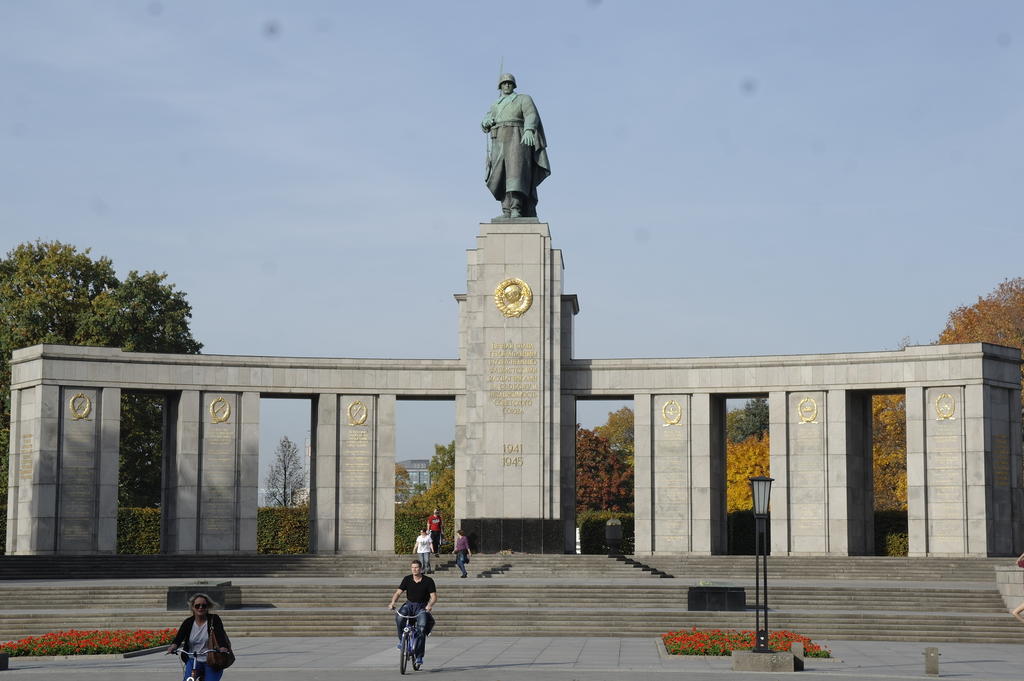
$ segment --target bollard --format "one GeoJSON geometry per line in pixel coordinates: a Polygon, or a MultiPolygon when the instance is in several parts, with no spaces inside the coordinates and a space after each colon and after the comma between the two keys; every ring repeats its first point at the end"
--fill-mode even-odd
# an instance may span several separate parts
{"type": "Polygon", "coordinates": [[[926,647],[923,653],[925,657],[925,674],[931,676],[939,676],[939,657],[940,655],[938,647],[926,647]]]}

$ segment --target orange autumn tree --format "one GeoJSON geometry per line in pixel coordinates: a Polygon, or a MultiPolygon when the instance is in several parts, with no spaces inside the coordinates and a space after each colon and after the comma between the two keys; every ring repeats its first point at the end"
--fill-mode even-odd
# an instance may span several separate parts
{"type": "Polygon", "coordinates": [[[726,472],[727,500],[727,512],[748,511],[753,507],[749,477],[761,475],[769,475],[769,439],[767,434],[754,434],[737,443],[728,442],[727,447],[727,468],[726,472]]]}
{"type": "Polygon", "coordinates": [[[872,426],[874,511],[907,511],[906,440],[905,396],[901,395],[872,395],[872,426]]]}
{"type": "MultiPolygon", "coordinates": [[[[1017,348],[1024,351],[1024,278],[1006,279],[986,296],[980,297],[974,305],[957,307],[950,313],[945,327],[938,337],[938,344],[946,344],[984,342],[1017,348]]],[[[1024,383],[1024,366],[1022,366],[1022,383],[1024,383]]]]}
{"type": "Polygon", "coordinates": [[[748,511],[753,508],[749,477],[761,475],[769,475],[769,443],[768,430],[769,416],[767,400],[763,398],[752,398],[743,407],[730,411],[726,416],[726,492],[727,512],[748,511]]]}
{"type": "Polygon", "coordinates": [[[626,463],[624,457],[617,455],[608,439],[589,429],[581,428],[577,423],[576,450],[576,496],[578,513],[597,510],[622,511],[633,512],[633,466],[626,463]]]}

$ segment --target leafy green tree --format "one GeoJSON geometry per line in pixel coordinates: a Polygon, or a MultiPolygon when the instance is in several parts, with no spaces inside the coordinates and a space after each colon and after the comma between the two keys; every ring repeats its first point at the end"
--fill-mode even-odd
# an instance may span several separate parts
{"type": "Polygon", "coordinates": [[[395,502],[399,504],[406,502],[412,493],[412,486],[410,473],[406,467],[396,463],[395,466],[395,502]]]}
{"type": "Polygon", "coordinates": [[[454,470],[455,456],[455,443],[453,439],[448,445],[435,444],[435,453],[428,465],[428,471],[432,485],[439,479],[445,471],[454,470]]]}
{"type": "MultiPolygon", "coordinates": [[[[189,325],[192,309],[184,294],[166,281],[166,274],[130,272],[123,282],[117,277],[109,257],[92,258],[90,249],[79,251],[74,245],[40,241],[20,243],[0,261],[0,499],[6,499],[10,416],[10,357],[12,350],[41,343],[118,347],[128,351],[198,353],[203,346],[193,338],[189,325]]],[[[160,429],[151,426],[162,423],[161,397],[135,398],[125,397],[122,418],[121,475],[120,503],[154,505],[160,501],[159,469],[160,429]]]]}
{"type": "Polygon", "coordinates": [[[431,483],[427,490],[411,495],[401,509],[402,513],[422,517],[424,528],[427,518],[435,508],[440,509],[442,517],[446,520],[445,535],[450,540],[453,529],[451,525],[454,518],[454,495],[455,479],[454,474],[455,444],[454,440],[447,445],[435,444],[435,453],[428,465],[431,483]]]}
{"type": "Polygon", "coordinates": [[[769,411],[767,399],[760,397],[750,399],[744,407],[729,412],[726,417],[726,432],[729,443],[740,443],[753,436],[763,436],[768,433],[769,425],[769,411]]]}

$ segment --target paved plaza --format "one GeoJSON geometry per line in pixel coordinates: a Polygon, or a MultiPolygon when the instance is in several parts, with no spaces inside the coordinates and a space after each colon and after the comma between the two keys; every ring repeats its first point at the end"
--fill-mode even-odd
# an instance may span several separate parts
{"type": "MultiPolygon", "coordinates": [[[[480,680],[484,681],[659,680],[680,677],[693,681],[733,679],[778,679],[792,674],[732,672],[729,658],[667,657],[656,639],[618,638],[472,637],[431,637],[423,670],[409,675],[437,679],[480,680]]],[[[239,661],[224,675],[225,680],[264,681],[287,679],[298,681],[361,680],[374,681],[399,677],[397,654],[391,638],[373,637],[365,638],[242,638],[234,642],[239,661]]],[[[929,644],[906,642],[825,641],[836,657],[831,660],[807,659],[807,669],[796,678],[806,681],[830,679],[857,679],[898,680],[932,678],[925,675],[922,652],[929,644]]],[[[97,658],[68,660],[15,658],[9,671],[0,672],[0,681],[86,680],[179,679],[181,666],[177,659],[157,653],[130,659],[97,658]]],[[[1019,681],[1024,675],[1024,647],[1012,645],[940,643],[940,677],[974,681],[1019,681]]]]}

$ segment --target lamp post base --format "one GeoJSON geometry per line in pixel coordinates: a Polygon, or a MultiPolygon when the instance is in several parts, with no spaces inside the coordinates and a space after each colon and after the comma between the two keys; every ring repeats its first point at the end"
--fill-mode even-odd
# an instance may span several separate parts
{"type": "Polygon", "coordinates": [[[766,629],[761,629],[756,632],[756,640],[754,648],[752,648],[752,652],[759,653],[771,653],[775,652],[770,648],[768,638],[768,633],[766,629]]]}

